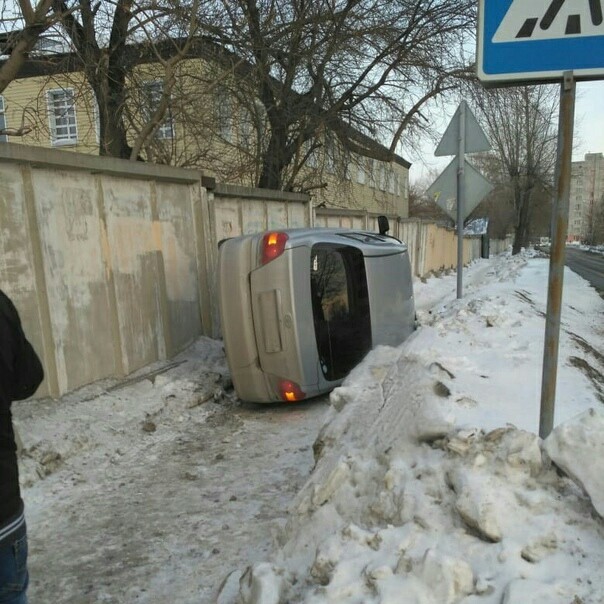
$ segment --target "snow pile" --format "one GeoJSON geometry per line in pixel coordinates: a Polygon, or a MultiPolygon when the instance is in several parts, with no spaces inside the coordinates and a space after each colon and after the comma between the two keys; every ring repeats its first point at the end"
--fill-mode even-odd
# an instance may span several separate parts
{"type": "MultiPolygon", "coordinates": [[[[561,362],[558,419],[566,420],[543,442],[536,436],[545,296],[532,285],[541,266],[527,265],[527,255],[489,264],[466,291],[473,293],[462,300],[445,300],[419,312],[424,326],[398,349],[376,348],[332,395],[330,412],[315,444],[316,466],[309,480],[293,502],[288,523],[283,527],[272,557],[230,577],[217,601],[249,604],[308,603],[444,604],[480,602],[486,604],[593,604],[604,602],[604,521],[601,517],[604,499],[604,416],[597,393],[572,365],[561,362]],[[495,284],[486,291],[479,283],[487,276],[495,284]]],[[[594,351],[583,337],[591,327],[588,319],[570,329],[563,325],[561,360],[580,343],[584,358],[595,364],[594,351]]],[[[573,304],[569,314],[601,317],[586,283],[571,278],[573,304]]]]}
{"type": "MultiPolygon", "coordinates": [[[[241,602],[269,604],[288,601],[320,603],[340,602],[442,604],[479,599],[484,603],[599,602],[604,591],[604,579],[591,571],[604,563],[604,533],[602,520],[592,513],[590,503],[568,478],[561,477],[542,452],[538,436],[509,426],[486,433],[480,430],[454,430],[444,415],[454,407],[434,376],[434,370],[403,354],[384,376],[369,361],[350,378],[355,388],[343,386],[332,394],[332,418],[321,434],[318,447],[320,455],[314,474],[295,501],[292,519],[284,531],[282,545],[272,565],[262,564],[248,569],[241,581],[241,602]],[[592,559],[583,567],[585,557],[592,559]]],[[[549,455],[558,460],[553,450],[573,449],[568,464],[579,469],[595,456],[585,483],[593,486],[604,470],[601,437],[598,449],[573,447],[578,435],[601,432],[604,415],[593,410],[567,426],[562,426],[545,442],[549,455]]],[[[383,351],[376,351],[377,368],[383,368],[383,351]]],[[[601,483],[585,490],[602,496],[601,483]]]]}
{"type": "Polygon", "coordinates": [[[71,459],[102,449],[107,458],[120,458],[132,445],[132,434],[155,432],[158,424],[172,423],[178,425],[190,420],[191,409],[224,394],[222,375],[228,374],[221,343],[208,338],[199,338],[187,353],[195,357],[196,365],[192,369],[186,357],[167,362],[161,362],[145,367],[125,380],[104,380],[83,388],[62,398],[60,402],[49,399],[22,402],[13,407],[15,425],[20,442],[20,480],[23,487],[30,487],[40,480],[59,470],[71,459]]]}
{"type": "Polygon", "coordinates": [[[558,466],[578,483],[590,497],[593,504],[600,516],[604,517],[604,411],[591,409],[578,417],[576,421],[563,424],[555,429],[545,442],[545,450],[554,462],[558,466]]]}

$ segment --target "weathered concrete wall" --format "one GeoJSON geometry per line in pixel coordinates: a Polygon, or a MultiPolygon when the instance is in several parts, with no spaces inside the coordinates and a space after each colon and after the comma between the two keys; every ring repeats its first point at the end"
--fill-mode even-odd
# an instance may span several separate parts
{"type": "MultiPolygon", "coordinates": [[[[0,144],[0,286],[14,301],[21,314],[25,330],[43,360],[47,378],[37,394],[56,396],[100,379],[126,375],[154,361],[171,357],[201,334],[217,337],[220,332],[216,290],[217,243],[223,238],[275,228],[314,226],[337,226],[378,231],[377,214],[353,210],[313,210],[307,195],[221,185],[195,171],[12,144],[0,144]]],[[[391,234],[408,243],[415,276],[456,265],[456,240],[454,232],[427,223],[390,216],[391,234]]],[[[480,256],[480,238],[464,239],[465,262],[480,256]]],[[[491,242],[491,252],[496,254],[497,242],[491,242]]]]}
{"type": "Polygon", "coordinates": [[[199,172],[2,143],[0,147],[0,287],[13,299],[21,314],[27,334],[42,357],[47,376],[38,394],[57,396],[98,379],[126,375],[154,361],[171,357],[201,334],[216,335],[219,331],[214,287],[217,243],[221,237],[279,226],[302,226],[310,223],[309,205],[307,196],[253,191],[238,187],[208,191],[199,172]]]}

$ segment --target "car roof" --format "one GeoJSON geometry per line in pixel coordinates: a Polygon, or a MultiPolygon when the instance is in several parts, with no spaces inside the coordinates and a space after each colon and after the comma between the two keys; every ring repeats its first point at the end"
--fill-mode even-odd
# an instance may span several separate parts
{"type": "Polygon", "coordinates": [[[378,251],[389,253],[401,253],[407,249],[406,244],[391,236],[363,230],[343,228],[318,227],[314,228],[275,229],[275,232],[282,232],[288,234],[288,241],[285,248],[296,247],[302,245],[312,245],[320,243],[349,244],[369,250],[378,251]]]}

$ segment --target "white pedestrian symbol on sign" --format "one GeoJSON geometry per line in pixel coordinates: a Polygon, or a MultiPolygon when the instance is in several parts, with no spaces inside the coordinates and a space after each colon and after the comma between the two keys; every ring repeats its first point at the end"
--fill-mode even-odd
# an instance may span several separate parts
{"type": "Polygon", "coordinates": [[[493,42],[504,42],[557,39],[572,37],[582,37],[604,35],[602,0],[514,0],[511,5],[493,37],[493,42]]]}

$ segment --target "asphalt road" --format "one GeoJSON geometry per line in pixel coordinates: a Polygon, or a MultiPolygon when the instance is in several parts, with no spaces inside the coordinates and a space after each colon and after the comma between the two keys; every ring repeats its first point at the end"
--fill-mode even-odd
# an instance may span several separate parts
{"type": "Polygon", "coordinates": [[[595,287],[602,297],[604,297],[604,255],[592,253],[568,246],[566,248],[566,257],[565,264],[575,272],[588,281],[595,287]]]}

